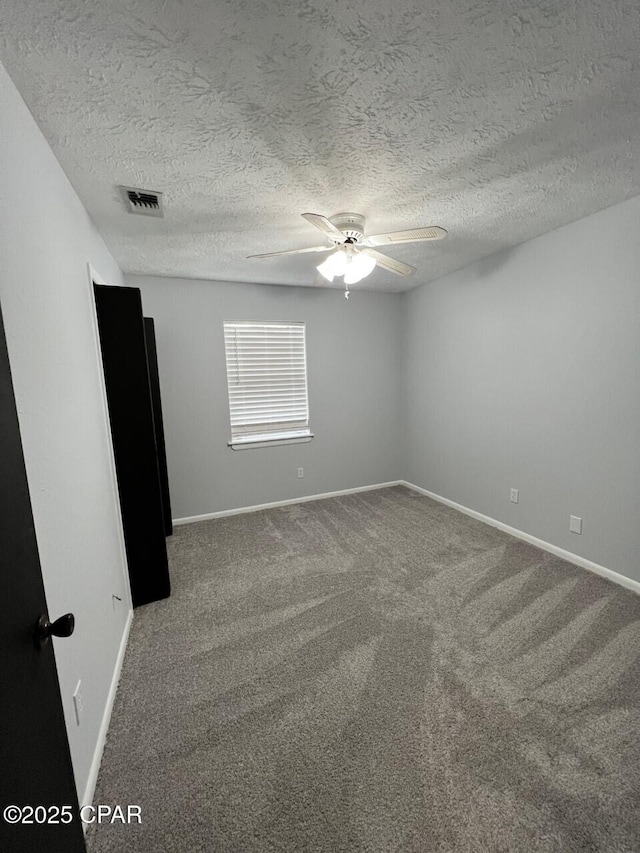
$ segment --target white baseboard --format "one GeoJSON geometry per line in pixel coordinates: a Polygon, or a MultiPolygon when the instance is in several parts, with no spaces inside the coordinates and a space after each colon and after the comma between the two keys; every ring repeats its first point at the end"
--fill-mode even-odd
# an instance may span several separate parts
{"type": "MultiPolygon", "coordinates": [[[[84,794],[79,807],[92,804],[98,775],[117,690],[133,618],[133,610],[130,610],[124,629],[115,665],[112,679],[101,724],[84,794]]],[[[89,824],[84,824],[85,831],[89,824]]]]}
{"type": "Polygon", "coordinates": [[[177,526],[202,521],[240,514],[244,514],[277,507],[325,499],[329,498],[401,485],[408,485],[402,481],[397,480],[389,482],[336,491],[294,498],[257,505],[243,507],[176,519],[173,520],[173,525],[177,526]]]}
{"type": "Polygon", "coordinates": [[[608,579],[640,595],[640,583],[630,578],[538,538],[448,499],[406,481],[401,481],[400,484],[469,516],[494,527],[578,566],[608,579]]]}
{"type": "Polygon", "coordinates": [[[640,583],[630,578],[520,530],[420,487],[403,479],[389,482],[272,502],[258,505],[237,508],[172,520],[175,526],[240,514],[249,513],[271,508],[301,503],[402,485],[467,515],[516,537],[571,563],[608,579],[640,595],[640,583]]]}

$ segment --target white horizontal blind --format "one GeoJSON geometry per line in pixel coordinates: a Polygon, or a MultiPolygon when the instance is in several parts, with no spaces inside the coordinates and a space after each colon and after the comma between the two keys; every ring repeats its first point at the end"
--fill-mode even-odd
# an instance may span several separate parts
{"type": "Polygon", "coordinates": [[[306,370],[305,323],[224,321],[224,331],[231,428],[231,443],[272,440],[310,435],[306,370]]]}

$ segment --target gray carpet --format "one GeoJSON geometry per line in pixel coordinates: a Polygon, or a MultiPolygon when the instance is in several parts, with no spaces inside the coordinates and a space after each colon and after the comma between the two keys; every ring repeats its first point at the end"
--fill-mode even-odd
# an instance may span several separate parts
{"type": "Polygon", "coordinates": [[[88,835],[92,853],[179,853],[309,851],[388,853],[392,851],[603,851],[640,852],[640,597],[401,486],[180,527],[169,542],[174,592],[171,599],[137,610],[96,792],[96,802],[142,805],[143,826],[104,826],[88,835]]]}

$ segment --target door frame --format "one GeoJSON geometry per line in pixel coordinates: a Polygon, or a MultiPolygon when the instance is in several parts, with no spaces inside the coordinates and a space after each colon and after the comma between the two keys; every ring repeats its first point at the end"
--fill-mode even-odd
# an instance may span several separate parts
{"type": "Polygon", "coordinates": [[[87,263],[88,287],[91,306],[92,329],[97,372],[98,371],[104,428],[107,439],[109,463],[112,485],[113,504],[118,523],[118,538],[123,567],[124,587],[127,598],[125,603],[128,610],[132,613],[133,607],[124,537],[122,516],[119,498],[119,491],[113,446],[106,388],[99,332],[94,288],[94,284],[110,286],[108,282],[95,270],[91,263],[87,263]]]}
{"type": "MultiPolygon", "coordinates": [[[[113,506],[117,521],[119,546],[126,599],[123,603],[127,610],[127,617],[114,669],[113,679],[107,697],[103,717],[98,734],[84,792],[79,807],[92,804],[116,693],[133,618],[133,607],[124,537],[114,453],[113,448],[99,333],[93,283],[109,285],[103,276],[88,262],[87,267],[87,284],[91,310],[91,319],[96,368],[99,382],[104,433],[106,437],[108,460],[112,484],[113,506]]],[[[85,833],[89,825],[84,825],[85,833]]]]}

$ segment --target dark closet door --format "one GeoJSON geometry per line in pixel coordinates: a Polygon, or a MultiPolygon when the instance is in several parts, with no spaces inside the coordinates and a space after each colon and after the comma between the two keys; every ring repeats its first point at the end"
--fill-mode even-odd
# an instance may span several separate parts
{"type": "MultiPolygon", "coordinates": [[[[0,539],[0,601],[4,604],[0,626],[0,850],[10,853],[84,853],[85,847],[61,699],[52,639],[37,645],[33,632],[40,617],[48,614],[37,545],[6,343],[0,315],[0,511],[2,515],[2,535],[0,539]],[[43,823],[43,811],[51,819],[53,823],[43,823]],[[26,823],[17,821],[21,812],[26,823]]],[[[73,643],[77,638],[69,637],[54,642],[73,643]]],[[[63,614],[50,613],[51,622],[63,614]]]]}
{"type": "Polygon", "coordinates": [[[163,508],[157,457],[150,381],[149,377],[141,296],[137,288],[94,285],[98,323],[126,549],[133,602],[135,607],[170,595],[170,585],[164,528],[163,508]]]}
{"type": "Polygon", "coordinates": [[[165,536],[172,535],[173,531],[165,443],[157,353],[154,318],[144,317],[144,323],[150,383],[159,474],[163,508],[165,536]]]}

